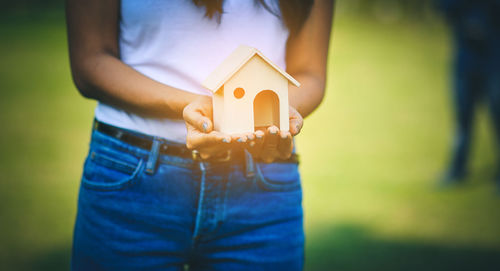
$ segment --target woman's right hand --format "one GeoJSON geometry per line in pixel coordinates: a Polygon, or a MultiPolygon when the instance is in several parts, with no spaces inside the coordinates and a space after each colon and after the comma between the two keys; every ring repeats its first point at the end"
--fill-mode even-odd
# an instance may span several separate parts
{"type": "Polygon", "coordinates": [[[201,96],[201,97],[192,102],[185,107],[183,111],[183,118],[186,124],[187,132],[186,145],[188,149],[198,151],[202,159],[206,159],[224,157],[228,155],[228,151],[232,148],[231,136],[213,130],[212,113],[212,102],[211,97],[205,96],[201,96]]]}

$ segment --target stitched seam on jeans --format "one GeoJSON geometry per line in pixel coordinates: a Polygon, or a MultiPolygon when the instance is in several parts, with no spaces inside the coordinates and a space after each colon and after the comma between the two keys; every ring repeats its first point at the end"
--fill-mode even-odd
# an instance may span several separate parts
{"type": "Polygon", "coordinates": [[[110,156],[93,151],[91,154],[91,160],[95,162],[97,164],[105,167],[123,172],[128,174],[132,174],[136,169],[138,165],[133,165],[123,161],[110,157],[110,156]]]}
{"type": "Polygon", "coordinates": [[[110,183],[106,183],[94,182],[88,179],[84,176],[83,177],[82,184],[86,186],[91,189],[98,190],[106,191],[113,190],[120,190],[124,188],[129,186],[133,181],[137,179],[143,167],[144,162],[145,161],[141,159],[138,164],[131,176],[125,179],[118,182],[110,183]]]}

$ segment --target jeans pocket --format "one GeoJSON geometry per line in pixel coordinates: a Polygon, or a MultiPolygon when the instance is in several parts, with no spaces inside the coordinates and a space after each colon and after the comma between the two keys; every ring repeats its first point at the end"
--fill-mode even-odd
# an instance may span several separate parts
{"type": "Polygon", "coordinates": [[[103,149],[91,150],[85,162],[83,175],[82,178],[82,186],[91,189],[105,191],[118,190],[129,186],[135,181],[143,170],[144,160],[127,153],[119,152],[111,149],[101,148],[103,149]]]}
{"type": "Polygon", "coordinates": [[[294,163],[272,163],[270,164],[257,164],[257,172],[256,177],[259,187],[265,190],[270,191],[275,191],[279,192],[299,190],[301,189],[300,175],[298,169],[298,164],[294,163]]]}

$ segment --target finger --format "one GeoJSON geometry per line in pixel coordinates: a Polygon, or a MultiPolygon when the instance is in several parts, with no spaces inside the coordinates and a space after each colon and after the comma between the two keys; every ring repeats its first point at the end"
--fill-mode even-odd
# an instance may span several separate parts
{"type": "Polygon", "coordinates": [[[197,130],[193,127],[189,127],[188,130],[187,143],[187,147],[191,149],[200,149],[207,146],[216,145],[223,145],[231,143],[231,137],[220,132],[214,131],[207,134],[201,132],[197,130]]]}
{"type": "Polygon", "coordinates": [[[290,132],[292,136],[294,136],[298,134],[302,128],[303,124],[303,119],[299,112],[291,106],[289,110],[290,131],[290,132]]]}
{"type": "Polygon", "coordinates": [[[255,134],[252,132],[248,133],[247,132],[246,136],[249,141],[251,141],[255,139],[255,134]]]}
{"type": "Polygon", "coordinates": [[[256,157],[260,157],[260,155],[264,141],[264,137],[265,133],[261,130],[256,130],[258,131],[254,132],[254,141],[253,139],[249,145],[250,146],[249,150],[255,158],[256,157]]]}
{"type": "Polygon", "coordinates": [[[264,162],[269,163],[273,161],[278,154],[277,149],[279,141],[279,130],[276,126],[272,126],[267,129],[266,134],[264,138],[264,143],[262,147],[261,158],[262,158],[264,162]]]}
{"type": "Polygon", "coordinates": [[[264,148],[267,149],[276,149],[278,145],[279,141],[279,130],[276,126],[272,126],[267,129],[267,133],[264,139],[264,148]]]}
{"type": "Polygon", "coordinates": [[[213,127],[211,119],[201,113],[201,111],[194,109],[188,109],[183,111],[183,117],[186,122],[187,123],[191,125],[196,129],[205,133],[210,133],[213,129],[213,127]]]}
{"type": "Polygon", "coordinates": [[[290,132],[292,136],[295,136],[299,134],[302,128],[303,124],[302,120],[296,119],[290,119],[290,132]]]}
{"type": "Polygon", "coordinates": [[[265,132],[261,130],[256,130],[258,131],[254,132],[255,138],[257,140],[263,141],[265,133],[265,132]]]}
{"type": "Polygon", "coordinates": [[[278,145],[278,149],[279,157],[282,159],[287,159],[290,157],[293,150],[293,142],[292,137],[290,132],[282,131],[280,133],[280,140],[278,145]]]}
{"type": "Polygon", "coordinates": [[[249,132],[251,133],[247,133],[244,135],[247,139],[245,148],[252,147],[255,145],[255,136],[253,132],[249,132]]]}
{"type": "Polygon", "coordinates": [[[186,122],[193,126],[200,131],[207,133],[211,132],[213,129],[213,124],[211,120],[212,114],[211,104],[206,103],[208,102],[201,103],[203,102],[199,102],[190,104],[184,108],[183,113],[183,117],[186,122]]]}
{"type": "Polygon", "coordinates": [[[246,133],[241,133],[239,134],[235,134],[231,135],[232,141],[235,145],[245,147],[247,142],[249,142],[248,134],[246,133]]]}

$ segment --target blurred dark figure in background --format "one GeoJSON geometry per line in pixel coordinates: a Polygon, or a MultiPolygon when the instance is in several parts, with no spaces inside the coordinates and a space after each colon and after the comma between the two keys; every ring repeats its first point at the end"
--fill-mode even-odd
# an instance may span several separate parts
{"type": "MultiPolygon", "coordinates": [[[[453,152],[450,165],[442,184],[447,185],[459,183],[463,180],[466,174],[466,170],[472,136],[472,130],[474,122],[474,113],[477,105],[482,99],[489,107],[496,138],[497,148],[496,153],[498,154],[500,142],[500,0],[438,0],[440,7],[444,12],[452,29],[455,47],[455,55],[453,77],[453,89],[456,118],[456,124],[455,141],[453,147],[453,152]]],[[[497,185],[500,190],[500,163],[497,162],[497,175],[496,179],[497,185]]]]}

